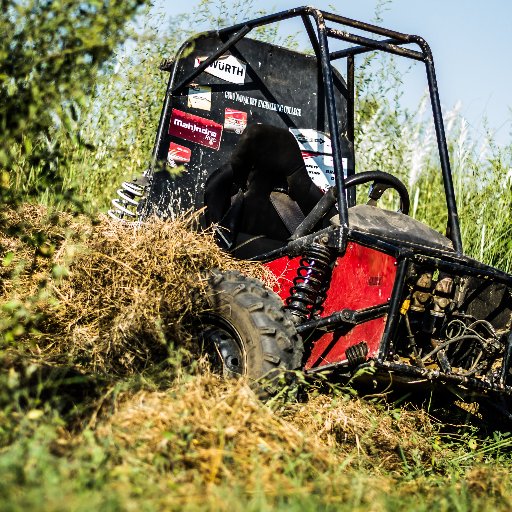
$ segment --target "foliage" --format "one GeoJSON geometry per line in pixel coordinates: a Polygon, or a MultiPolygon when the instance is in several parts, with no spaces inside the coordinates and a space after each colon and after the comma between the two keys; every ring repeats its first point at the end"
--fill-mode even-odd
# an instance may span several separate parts
{"type": "MultiPolygon", "coordinates": [[[[43,77],[53,102],[42,105],[39,100],[44,91],[33,98],[26,96],[25,103],[34,105],[30,110],[36,118],[40,108],[44,115],[31,131],[18,130],[18,139],[6,138],[2,141],[9,150],[9,174],[3,175],[4,191],[10,186],[9,195],[15,192],[26,199],[30,197],[44,204],[69,209],[71,203],[92,212],[105,207],[122,180],[141,174],[148,167],[168,76],[159,70],[158,65],[163,59],[171,57],[186,38],[201,29],[233,22],[264,14],[263,10],[252,2],[242,2],[228,13],[227,3],[204,0],[195,14],[183,14],[164,23],[166,13],[138,16],[136,27],[120,29],[117,34],[106,34],[94,25],[94,16],[90,15],[90,30],[96,30],[95,35],[81,53],[77,50],[70,65],[79,69],[72,73],[68,67],[52,68],[53,76],[43,77]],[[94,64],[86,52],[102,50],[94,64]],[[119,41],[130,34],[130,43],[119,47],[119,41]],[[94,41],[103,41],[103,46],[96,48],[94,41]]],[[[120,12],[128,13],[129,4],[136,13],[135,5],[143,0],[133,0],[122,7],[109,6],[103,16],[115,16],[120,25],[120,12]]],[[[266,29],[256,29],[253,36],[265,40],[276,40],[278,24],[266,29]]],[[[280,43],[292,46],[296,45],[295,36],[286,36],[280,43]]],[[[43,79],[41,72],[26,87],[40,87],[39,78],[43,79]]],[[[64,35],[72,20],[63,25],[64,35]]],[[[18,114],[19,123],[29,124],[18,114]]],[[[51,30],[46,23],[40,29],[51,30]]],[[[46,46],[33,50],[42,52],[46,46]]],[[[43,42],[49,46],[55,42],[43,42]]]]}
{"type": "Polygon", "coordinates": [[[0,120],[2,135],[0,150],[0,167],[2,171],[2,199],[8,199],[14,192],[35,195],[51,185],[57,191],[61,191],[65,173],[69,168],[70,156],[62,145],[69,139],[79,146],[84,143],[75,127],[81,112],[94,89],[98,75],[114,49],[128,36],[127,21],[135,16],[143,0],[81,2],[76,0],[2,0],[2,15],[0,19],[0,120]],[[7,175],[15,166],[19,175],[18,187],[14,187],[7,175]],[[29,175],[35,171],[38,175],[38,181],[27,186],[29,175]]]}
{"type": "MultiPolygon", "coordinates": [[[[408,75],[400,72],[393,58],[385,57],[379,61],[373,53],[362,62],[357,80],[358,107],[356,111],[356,163],[358,172],[379,169],[396,175],[408,185],[411,201],[411,215],[441,232],[445,232],[447,224],[447,212],[436,137],[431,114],[429,101],[426,95],[413,113],[402,106],[400,102],[408,75]]],[[[512,205],[512,143],[501,148],[493,142],[492,133],[472,134],[467,122],[459,113],[459,105],[444,113],[446,133],[465,253],[486,263],[506,271],[512,271],[511,217],[512,205]]],[[[397,199],[387,196],[387,206],[394,209],[398,208],[397,199]]],[[[365,190],[359,192],[359,200],[363,202],[365,190]]]]}
{"type": "MultiPolygon", "coordinates": [[[[246,20],[266,15],[276,10],[274,9],[263,9],[259,3],[254,0],[201,0],[194,15],[194,21],[199,23],[209,29],[219,29],[224,27],[241,23],[246,20]]],[[[250,34],[250,37],[264,41],[294,49],[298,48],[297,34],[281,35],[279,30],[280,24],[275,22],[274,24],[255,28],[250,34]]]]}

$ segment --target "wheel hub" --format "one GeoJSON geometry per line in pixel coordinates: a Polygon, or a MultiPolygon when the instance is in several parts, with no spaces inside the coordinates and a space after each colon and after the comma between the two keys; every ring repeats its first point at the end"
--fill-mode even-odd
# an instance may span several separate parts
{"type": "Polygon", "coordinates": [[[245,356],[238,335],[231,326],[220,326],[217,321],[215,325],[211,325],[205,328],[203,336],[203,346],[206,353],[208,354],[213,370],[226,376],[244,375],[246,370],[245,366],[245,356]]]}

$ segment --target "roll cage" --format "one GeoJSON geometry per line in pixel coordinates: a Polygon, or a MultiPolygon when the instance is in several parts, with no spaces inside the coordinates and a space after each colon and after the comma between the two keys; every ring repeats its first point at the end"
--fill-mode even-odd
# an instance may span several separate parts
{"type": "MultiPolygon", "coordinates": [[[[242,167],[245,172],[260,170],[280,174],[280,160],[293,161],[278,137],[293,137],[293,146],[306,180],[317,186],[320,197],[302,221],[276,249],[261,248],[245,258],[262,262],[277,278],[275,289],[305,346],[304,372],[311,373],[327,371],[347,375],[359,368],[373,367],[379,375],[421,386],[431,383],[454,384],[467,395],[512,397],[512,276],[464,255],[432,52],[424,39],[308,7],[298,7],[218,30],[199,34],[184,43],[173,60],[163,61],[161,69],[170,73],[150,166],[143,176],[122,184],[109,215],[121,221],[143,221],[154,215],[173,218],[191,211],[199,212],[197,227],[218,229],[240,195],[247,201],[250,181],[233,179],[210,194],[209,185],[228,168],[242,167]],[[376,50],[425,63],[448,214],[447,238],[406,214],[408,197],[393,180],[397,177],[378,171],[355,172],[355,57],[376,50]],[[301,18],[314,53],[305,54],[245,37],[255,28],[293,18],[301,18]],[[269,143],[255,142],[248,158],[235,166],[237,152],[257,126],[271,134],[269,143]],[[401,201],[401,213],[375,208],[375,203],[388,185],[398,191],[401,201]],[[373,181],[368,205],[356,204],[354,186],[373,181]],[[216,209],[205,197],[223,197],[221,222],[204,217],[216,209]],[[346,81],[332,62],[346,58],[346,81]],[[347,47],[332,52],[328,44],[334,39],[348,43],[347,47]],[[268,160],[260,166],[261,154],[268,160]]],[[[230,233],[272,237],[265,231],[279,221],[268,220],[257,206],[243,210],[262,224],[254,231],[230,228],[230,233]]],[[[289,181],[287,192],[294,195],[289,181]]]]}
{"type": "MultiPolygon", "coordinates": [[[[153,153],[153,163],[161,158],[161,146],[165,138],[167,126],[164,119],[172,97],[179,94],[213,63],[232,48],[255,28],[293,18],[301,18],[314,52],[320,64],[322,81],[324,90],[328,125],[331,133],[336,134],[339,121],[335,98],[334,76],[332,62],[346,58],[346,87],[347,115],[346,136],[350,144],[353,163],[354,152],[355,57],[376,50],[418,61],[424,62],[425,66],[442,173],[448,214],[447,236],[451,239],[455,252],[462,256],[463,250],[456,202],[433,57],[428,43],[421,37],[391,30],[316,9],[312,7],[304,6],[283,11],[207,33],[218,37],[225,43],[176,84],[173,76],[171,76],[153,153]],[[351,44],[348,48],[331,52],[328,45],[331,39],[341,40],[351,44]],[[354,29],[372,36],[382,36],[383,40],[351,33],[344,28],[354,29]],[[419,51],[406,47],[413,44],[418,47],[419,51]]],[[[341,250],[345,245],[349,228],[348,207],[355,205],[355,194],[353,189],[345,189],[345,179],[355,173],[353,164],[344,169],[340,140],[335,136],[332,136],[332,149],[335,184],[335,192],[339,211],[340,231],[336,242],[341,250]]],[[[173,61],[164,61],[161,65],[161,70],[173,72],[173,61]]]]}

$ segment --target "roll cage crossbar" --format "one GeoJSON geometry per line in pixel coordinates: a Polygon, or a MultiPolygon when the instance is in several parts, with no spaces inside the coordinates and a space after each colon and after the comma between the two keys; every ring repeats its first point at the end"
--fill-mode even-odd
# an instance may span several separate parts
{"type": "MultiPolygon", "coordinates": [[[[336,136],[338,124],[331,62],[343,58],[347,58],[347,115],[348,119],[347,138],[353,146],[354,137],[355,56],[377,50],[425,63],[430,98],[443,178],[448,214],[448,226],[447,235],[452,240],[455,251],[461,255],[463,250],[455,196],[433,58],[430,48],[426,41],[418,36],[401,33],[306,6],[291,9],[238,24],[214,32],[222,39],[228,39],[221,47],[171,90],[173,95],[179,93],[215,61],[251,31],[257,27],[297,17],[301,18],[316,56],[321,66],[329,128],[332,135],[333,159],[340,223],[343,234],[348,231],[348,206],[355,203],[355,194],[349,194],[347,199],[340,141],[336,136]],[[385,38],[380,40],[351,33],[340,28],[327,28],[326,21],[385,38]],[[339,51],[329,52],[329,38],[343,41],[356,45],[339,51]],[[417,45],[420,51],[413,50],[402,45],[417,45]]],[[[170,71],[171,66],[164,63],[160,68],[170,71]]]]}

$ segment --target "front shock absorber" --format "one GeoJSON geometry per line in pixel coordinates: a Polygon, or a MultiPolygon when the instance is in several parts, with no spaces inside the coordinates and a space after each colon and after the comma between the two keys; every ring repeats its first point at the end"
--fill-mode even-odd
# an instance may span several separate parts
{"type": "Polygon", "coordinates": [[[121,188],[116,191],[119,197],[112,200],[112,208],[108,211],[108,215],[115,220],[123,222],[135,222],[139,221],[141,208],[143,201],[150,186],[150,180],[145,175],[135,178],[131,182],[126,181],[121,184],[121,188]]]}
{"type": "Polygon", "coordinates": [[[328,289],[332,272],[332,264],[334,260],[333,251],[329,248],[315,240],[307,249],[300,261],[296,276],[293,281],[293,285],[290,290],[290,296],[286,300],[286,309],[292,313],[292,319],[297,323],[301,323],[310,319],[315,315],[320,314],[322,310],[322,305],[326,297],[326,293],[328,289]]]}

